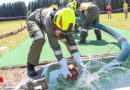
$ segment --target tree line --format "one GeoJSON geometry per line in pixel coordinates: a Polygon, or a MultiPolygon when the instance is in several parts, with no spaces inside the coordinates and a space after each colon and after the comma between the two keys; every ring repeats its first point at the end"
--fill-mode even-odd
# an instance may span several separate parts
{"type": "MultiPolygon", "coordinates": [[[[9,3],[0,5],[0,17],[12,17],[21,16],[25,16],[29,14],[29,13],[34,11],[35,9],[40,8],[48,7],[53,4],[57,4],[60,8],[64,7],[68,4],[70,0],[34,0],[36,1],[28,2],[30,3],[26,6],[25,2],[24,1],[20,1],[13,3],[9,3]]],[[[94,1],[96,5],[98,5],[101,11],[106,11],[106,6],[109,4],[111,4],[112,8],[112,10],[118,9],[123,7],[123,0],[75,0],[81,3],[82,2],[90,1],[94,1]]],[[[130,0],[126,0],[129,6],[130,6],[130,0]]],[[[117,12],[123,12],[121,11],[123,10],[119,11],[117,12]]]]}
{"type": "Polygon", "coordinates": [[[14,2],[16,3],[12,3],[2,4],[0,7],[0,17],[11,17],[22,16],[26,16],[27,10],[27,8],[24,2],[14,2]]]}

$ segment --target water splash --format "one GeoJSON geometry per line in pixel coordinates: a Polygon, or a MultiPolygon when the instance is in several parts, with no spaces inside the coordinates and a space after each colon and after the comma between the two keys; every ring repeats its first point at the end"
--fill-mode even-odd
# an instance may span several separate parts
{"type": "MultiPolygon", "coordinates": [[[[122,67],[113,67],[107,71],[102,71],[102,74],[101,74],[97,72],[98,70],[97,71],[93,71],[92,69],[93,65],[97,65],[94,63],[97,63],[96,61],[91,61],[84,66],[86,66],[85,71],[82,75],[80,75],[77,81],[75,81],[63,79],[63,78],[61,75],[56,81],[50,82],[49,81],[49,85],[50,89],[48,90],[109,90],[115,88],[117,88],[122,85],[119,84],[125,85],[123,84],[127,85],[127,83],[130,83],[130,79],[129,78],[130,74],[130,70],[126,68],[122,67]],[[124,76],[125,74],[125,78],[124,76]]],[[[98,66],[96,67],[100,69],[99,67],[104,66],[107,64],[103,62],[98,62],[98,66]]]]}

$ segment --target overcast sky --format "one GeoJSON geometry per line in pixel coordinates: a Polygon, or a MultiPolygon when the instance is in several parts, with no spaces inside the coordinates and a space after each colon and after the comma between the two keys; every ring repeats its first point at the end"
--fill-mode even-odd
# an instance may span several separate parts
{"type": "Polygon", "coordinates": [[[25,5],[28,5],[29,1],[35,1],[33,0],[0,0],[0,5],[4,3],[15,2],[19,1],[23,1],[27,4],[25,5]]]}

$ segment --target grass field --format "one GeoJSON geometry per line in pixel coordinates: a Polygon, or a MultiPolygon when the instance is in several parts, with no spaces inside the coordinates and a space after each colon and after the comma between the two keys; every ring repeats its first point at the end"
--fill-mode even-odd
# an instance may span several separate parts
{"type": "MultiPolygon", "coordinates": [[[[27,29],[25,29],[25,30],[21,32],[16,35],[9,37],[1,39],[0,40],[0,47],[6,47],[6,49],[2,50],[0,50],[0,57],[2,55],[13,48],[20,44],[22,41],[27,39],[28,37],[27,29]]],[[[4,22],[0,22],[0,35],[1,35],[11,32],[16,31],[21,28],[21,23],[23,27],[24,26],[26,25],[24,20],[22,21],[12,21],[4,22]]]]}
{"type": "MultiPolygon", "coordinates": [[[[130,30],[130,24],[129,26],[130,22],[130,13],[127,15],[129,15],[127,20],[124,19],[124,14],[122,13],[114,13],[116,14],[112,14],[112,19],[108,19],[107,14],[101,14],[100,17],[100,23],[111,27],[118,28],[124,30],[130,30]]],[[[25,29],[25,30],[16,35],[2,39],[0,39],[0,47],[8,47],[3,51],[4,50],[0,50],[0,56],[1,56],[5,53],[13,48],[14,48],[22,42],[22,41],[27,39],[28,37],[27,29],[25,29]]],[[[24,20],[20,21],[12,21],[4,22],[0,22],[0,35],[1,35],[14,31],[16,31],[21,28],[21,24],[23,26],[27,25],[26,24],[24,20]]]]}
{"type": "Polygon", "coordinates": [[[0,22],[0,35],[2,35],[10,32],[15,31],[21,28],[21,25],[24,26],[26,25],[25,20],[20,20],[22,21],[19,20],[17,21],[12,21],[4,22],[0,22]]]}
{"type": "Polygon", "coordinates": [[[124,13],[114,13],[116,14],[112,14],[112,19],[108,19],[108,18],[107,14],[101,14],[100,17],[100,23],[111,27],[118,28],[124,30],[130,30],[130,12],[128,15],[128,19],[125,20],[124,15],[124,13]]]}

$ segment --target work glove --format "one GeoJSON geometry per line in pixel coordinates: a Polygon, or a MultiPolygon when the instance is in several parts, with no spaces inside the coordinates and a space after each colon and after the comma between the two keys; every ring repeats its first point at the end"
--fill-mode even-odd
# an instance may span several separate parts
{"type": "Polygon", "coordinates": [[[85,65],[83,63],[80,55],[79,52],[75,52],[77,53],[73,53],[72,55],[74,58],[74,59],[76,62],[78,66],[78,71],[81,75],[84,71],[85,73],[85,65]]]}
{"type": "Polygon", "coordinates": [[[72,76],[72,75],[68,69],[67,63],[65,58],[62,58],[59,62],[60,67],[59,74],[63,75],[64,78],[67,78],[68,74],[71,78],[72,76]]]}

